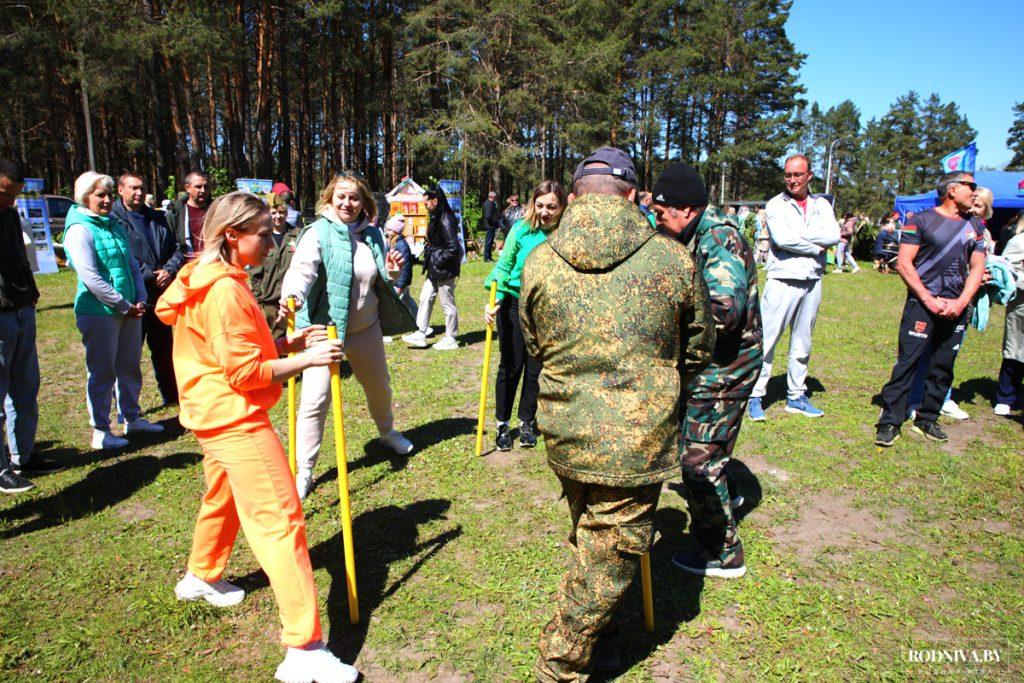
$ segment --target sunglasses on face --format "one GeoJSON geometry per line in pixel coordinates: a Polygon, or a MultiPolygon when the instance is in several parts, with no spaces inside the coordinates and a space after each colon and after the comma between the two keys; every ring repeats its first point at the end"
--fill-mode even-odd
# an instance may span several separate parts
{"type": "Polygon", "coordinates": [[[972,191],[976,191],[977,187],[977,182],[960,181],[956,181],[960,184],[968,187],[972,191]]]}

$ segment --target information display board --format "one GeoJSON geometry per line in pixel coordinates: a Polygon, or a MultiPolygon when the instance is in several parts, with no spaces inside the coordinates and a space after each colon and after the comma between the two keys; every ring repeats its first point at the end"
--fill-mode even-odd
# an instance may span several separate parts
{"type": "Polygon", "coordinates": [[[271,193],[273,186],[273,180],[265,179],[239,178],[236,181],[236,187],[238,190],[247,191],[258,195],[262,195],[271,193]]]}
{"type": "Polygon", "coordinates": [[[59,271],[54,250],[48,209],[44,195],[44,180],[36,178],[26,178],[23,190],[16,200],[17,209],[22,218],[31,226],[31,238],[35,253],[36,273],[42,274],[55,273],[59,271]]]}

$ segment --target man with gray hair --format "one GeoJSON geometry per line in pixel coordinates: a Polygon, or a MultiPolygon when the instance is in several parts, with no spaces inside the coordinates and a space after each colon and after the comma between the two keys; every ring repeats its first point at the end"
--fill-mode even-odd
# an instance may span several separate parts
{"type": "MultiPolygon", "coordinates": [[[[577,167],[573,180],[573,198],[556,231],[528,256],[523,273],[519,311],[528,352],[543,365],[536,423],[546,442],[548,463],[559,479],[570,511],[573,563],[555,597],[555,614],[541,634],[535,674],[539,681],[575,681],[590,667],[595,643],[607,630],[653,539],[653,520],[663,482],[676,475],[682,388],[709,363],[715,336],[704,282],[685,246],[657,232],[634,203],[637,177],[631,159],[618,148],[600,147],[577,167]]],[[[613,666],[618,654],[610,644],[601,660],[613,666]]]]}
{"type": "Polygon", "coordinates": [[[897,360],[889,381],[880,392],[882,409],[877,426],[875,444],[889,447],[899,438],[901,426],[907,416],[907,403],[917,364],[926,349],[931,348],[931,365],[926,381],[922,404],[917,409],[912,431],[934,441],[944,442],[948,438],[937,424],[938,415],[952,380],[954,362],[970,316],[972,301],[982,282],[986,257],[984,231],[979,219],[970,214],[977,194],[977,185],[971,173],[957,172],[943,175],[936,187],[940,205],[914,215],[903,228],[897,259],[897,270],[905,282],[908,292],[899,331],[897,360]]]}

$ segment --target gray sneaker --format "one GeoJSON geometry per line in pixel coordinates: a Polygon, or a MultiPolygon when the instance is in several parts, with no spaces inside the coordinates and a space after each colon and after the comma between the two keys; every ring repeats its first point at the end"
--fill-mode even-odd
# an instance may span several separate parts
{"type": "Polygon", "coordinates": [[[4,469],[0,474],[0,492],[12,494],[26,492],[32,490],[35,486],[32,482],[16,473],[11,469],[4,469]]]}

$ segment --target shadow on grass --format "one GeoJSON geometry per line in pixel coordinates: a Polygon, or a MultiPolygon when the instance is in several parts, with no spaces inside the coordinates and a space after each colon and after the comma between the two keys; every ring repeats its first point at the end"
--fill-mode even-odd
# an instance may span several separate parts
{"type": "Polygon", "coordinates": [[[59,304],[53,304],[46,306],[36,308],[37,313],[40,313],[48,311],[61,310],[67,310],[73,308],[74,304],[73,300],[68,302],[59,304]]]}
{"type": "MultiPolygon", "coordinates": [[[[445,441],[464,435],[473,433],[476,427],[475,420],[463,417],[452,417],[439,419],[413,428],[403,433],[416,447],[410,454],[402,455],[396,453],[376,439],[365,443],[363,456],[350,462],[348,466],[349,472],[387,462],[392,472],[398,472],[406,468],[411,458],[420,452],[445,441]]],[[[311,490],[337,479],[337,469],[333,467],[317,478],[311,490]]]]}
{"type": "Polygon", "coordinates": [[[684,573],[671,563],[672,554],[694,548],[688,536],[681,534],[687,523],[687,514],[673,508],[661,508],[655,513],[655,527],[658,537],[651,550],[652,588],[655,610],[655,630],[651,633],[646,632],[643,625],[643,612],[639,573],[624,597],[618,616],[620,627],[622,671],[611,673],[598,672],[590,676],[589,682],[614,681],[622,672],[647,659],[659,648],[670,641],[677,632],[680,624],[692,621],[700,614],[700,598],[704,585],[703,577],[684,573]]]}
{"type": "Polygon", "coordinates": [[[126,448],[118,450],[105,449],[84,451],[61,442],[49,440],[36,441],[35,452],[61,464],[61,469],[50,473],[33,474],[31,478],[35,479],[57,472],[85,466],[91,466],[115,458],[119,458],[148,449],[154,446],[177,440],[185,431],[175,417],[162,420],[157,423],[165,427],[165,431],[158,434],[132,434],[129,438],[129,444],[126,448]]]}
{"type": "Polygon", "coordinates": [[[985,377],[976,377],[967,380],[953,387],[953,396],[955,400],[962,402],[974,402],[976,398],[982,398],[983,402],[993,406],[996,402],[996,398],[998,383],[995,378],[985,377]]]}
{"type": "Polygon", "coordinates": [[[64,524],[99,512],[120,503],[151,482],[165,469],[190,467],[202,459],[198,453],[180,452],[162,457],[148,455],[119,461],[90,471],[85,477],[64,489],[45,497],[27,500],[0,514],[9,522],[20,519],[24,522],[0,533],[0,538],[11,538],[64,524]]]}
{"type": "Polygon", "coordinates": [[[382,602],[394,595],[434,556],[463,533],[461,525],[420,541],[419,526],[445,518],[451,504],[447,499],[427,499],[402,507],[390,505],[363,513],[353,520],[353,529],[360,614],[360,624],[350,624],[342,539],[339,533],[311,549],[310,553],[314,566],[323,566],[328,570],[331,580],[327,598],[327,607],[330,623],[328,643],[332,651],[345,662],[356,661],[365,641],[370,618],[382,602]],[[415,561],[398,576],[389,576],[390,564],[415,557],[415,561]]]}
{"type": "MultiPolygon", "coordinates": [[[[782,374],[771,377],[766,388],[766,393],[762,400],[762,404],[765,408],[779,401],[785,401],[787,397],[787,374],[782,374]]],[[[814,395],[825,393],[826,389],[817,378],[808,376],[806,383],[808,396],[813,399],[814,395]]]]}
{"type": "MultiPolygon", "coordinates": [[[[744,518],[761,504],[763,497],[763,492],[759,481],[755,474],[739,459],[731,458],[726,467],[726,475],[730,498],[735,499],[738,495],[743,497],[743,504],[737,508],[733,507],[733,512],[736,523],[740,524],[744,518]]],[[[680,481],[669,483],[668,488],[685,500],[684,484],[680,481]]],[[[678,535],[685,527],[685,514],[684,517],[684,525],[675,530],[678,535]]]]}
{"type": "Polygon", "coordinates": [[[463,346],[468,346],[485,341],[486,330],[479,330],[460,335],[456,340],[463,346]]]}

